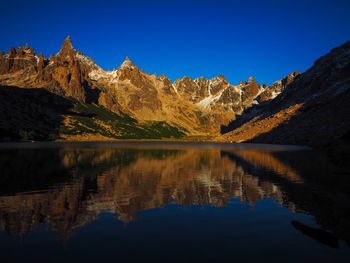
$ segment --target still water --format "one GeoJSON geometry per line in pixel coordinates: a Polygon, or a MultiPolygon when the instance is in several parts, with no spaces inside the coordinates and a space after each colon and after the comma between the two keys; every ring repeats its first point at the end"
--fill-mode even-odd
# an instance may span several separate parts
{"type": "Polygon", "coordinates": [[[170,262],[350,262],[350,175],[330,163],[326,156],[319,152],[304,148],[279,146],[177,143],[40,143],[0,144],[0,262],[94,262],[111,261],[134,262],[139,261],[170,262]]]}

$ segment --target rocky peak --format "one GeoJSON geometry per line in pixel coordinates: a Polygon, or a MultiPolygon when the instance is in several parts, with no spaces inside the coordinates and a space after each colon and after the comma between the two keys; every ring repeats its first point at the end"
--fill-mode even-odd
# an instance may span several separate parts
{"type": "Polygon", "coordinates": [[[198,78],[193,81],[202,89],[208,89],[209,85],[209,80],[202,76],[198,78]]]}
{"type": "Polygon", "coordinates": [[[226,79],[224,75],[219,75],[209,80],[208,92],[210,92],[210,94],[214,95],[226,88],[229,84],[226,79]]]}
{"type": "Polygon", "coordinates": [[[162,75],[159,76],[158,79],[159,80],[163,83],[163,87],[162,89],[163,93],[167,94],[168,95],[173,95],[173,97],[176,93],[176,92],[172,84],[170,79],[166,76],[162,74],[162,75]]]}
{"type": "Polygon", "coordinates": [[[248,79],[248,83],[255,83],[256,82],[253,76],[250,76],[248,79]]]}
{"type": "Polygon", "coordinates": [[[226,81],[226,79],[224,75],[219,75],[214,78],[221,81],[226,81]]]}
{"type": "Polygon", "coordinates": [[[40,52],[39,55],[39,60],[46,60],[46,59],[42,52],[40,52]]]}
{"type": "Polygon", "coordinates": [[[162,74],[157,78],[162,81],[166,79],[168,79],[166,75],[162,74]]]}
{"type": "MultiPolygon", "coordinates": [[[[300,75],[296,72],[289,75],[281,81],[277,81],[265,90],[267,91],[271,90],[272,98],[282,89],[283,93],[271,101],[260,106],[254,111],[254,115],[259,117],[260,118],[249,118],[253,115],[249,115],[237,122],[233,123],[234,130],[229,134],[229,141],[246,141],[257,143],[298,144],[314,146],[324,146],[328,147],[332,145],[342,146],[349,142],[350,112],[350,41],[336,48],[316,61],[313,66],[300,75]],[[287,86],[282,85],[283,81],[287,86]]],[[[266,98],[271,100],[271,96],[266,98]]]]}
{"type": "Polygon", "coordinates": [[[126,56],[125,60],[123,62],[120,66],[120,69],[125,69],[132,70],[137,69],[136,65],[127,57],[129,56],[126,56]]]}
{"type": "Polygon", "coordinates": [[[287,86],[292,83],[297,76],[301,74],[301,72],[299,71],[295,71],[289,74],[284,78],[282,80],[282,84],[283,86],[287,86]]]}
{"type": "Polygon", "coordinates": [[[253,76],[250,76],[246,85],[244,85],[242,90],[243,92],[242,97],[242,101],[245,108],[250,107],[254,102],[254,100],[259,94],[262,91],[260,86],[258,82],[255,80],[253,76]]]}
{"type": "Polygon", "coordinates": [[[21,46],[17,48],[10,48],[8,54],[4,54],[1,56],[2,58],[0,62],[0,74],[5,74],[18,72],[19,70],[28,69],[28,76],[35,71],[36,63],[37,65],[37,59],[35,56],[34,49],[27,47],[28,48],[22,47],[21,46]]]}
{"type": "Polygon", "coordinates": [[[184,76],[181,80],[184,82],[193,82],[193,79],[192,78],[188,76],[184,76]]]}
{"type": "Polygon", "coordinates": [[[210,84],[211,87],[220,85],[224,83],[228,83],[224,75],[219,75],[209,80],[210,84]]]}
{"type": "Polygon", "coordinates": [[[257,101],[260,103],[273,99],[283,92],[288,85],[292,84],[296,77],[301,74],[299,71],[295,71],[289,74],[281,80],[276,81],[269,86],[267,87],[263,87],[264,91],[257,97],[257,101]]]}
{"type": "Polygon", "coordinates": [[[71,54],[73,52],[75,53],[76,52],[72,44],[70,36],[68,36],[63,42],[61,46],[61,48],[58,54],[58,55],[62,56],[66,56],[71,54]]]}
{"type": "Polygon", "coordinates": [[[16,55],[16,49],[14,48],[10,48],[10,49],[8,53],[8,57],[10,58],[14,58],[16,55]]]}
{"type": "MultiPolygon", "coordinates": [[[[122,64],[120,66],[117,71],[118,79],[122,81],[125,80],[129,80],[136,86],[145,86],[142,84],[144,81],[144,76],[139,70],[137,66],[127,57],[126,57],[122,64]]],[[[153,77],[157,78],[156,77],[155,74],[153,77]]]]}
{"type": "Polygon", "coordinates": [[[46,58],[44,56],[42,52],[40,52],[39,55],[38,63],[37,68],[38,75],[38,79],[42,79],[43,77],[43,71],[45,66],[45,62],[46,58]]]}
{"type": "Polygon", "coordinates": [[[29,46],[25,46],[27,47],[18,47],[16,50],[16,57],[21,58],[27,57],[31,57],[35,56],[34,50],[33,48],[29,48],[29,46]]]}
{"type": "Polygon", "coordinates": [[[49,60],[50,62],[54,62],[54,60],[55,58],[53,54],[50,54],[49,60]]]}
{"type": "Polygon", "coordinates": [[[24,53],[28,55],[28,54],[31,55],[35,55],[34,49],[29,46],[27,42],[26,45],[22,48],[21,49],[23,52],[24,53]]]}
{"type": "Polygon", "coordinates": [[[173,84],[180,93],[184,92],[186,93],[191,92],[194,90],[197,85],[189,76],[185,76],[180,79],[175,80],[173,84]]]}
{"type": "MultiPolygon", "coordinates": [[[[9,84],[24,87],[43,87],[60,95],[73,98],[83,102],[94,102],[118,112],[124,111],[133,114],[138,120],[162,120],[166,118],[177,121],[182,125],[191,129],[204,128],[207,133],[207,128],[218,127],[234,118],[235,114],[240,113],[245,109],[259,102],[272,99],[285,89],[280,80],[270,87],[261,87],[255,80],[253,76],[239,85],[233,86],[222,74],[212,78],[201,77],[193,79],[187,75],[173,82],[164,75],[157,76],[143,73],[127,56],[118,69],[111,71],[105,71],[94,63],[91,58],[74,49],[71,38],[67,37],[63,42],[60,50],[56,56],[50,54],[50,62],[41,53],[36,57],[33,50],[28,45],[10,50],[9,54],[0,55],[0,84],[9,84]],[[8,75],[14,73],[10,80],[8,75]]],[[[288,85],[298,73],[292,73],[282,80],[288,85]]],[[[346,65],[346,56],[338,55],[336,61],[346,65]]]]}
{"type": "Polygon", "coordinates": [[[207,80],[205,77],[201,76],[197,78],[194,80],[196,83],[199,82],[197,83],[202,82],[206,82],[207,80]]]}

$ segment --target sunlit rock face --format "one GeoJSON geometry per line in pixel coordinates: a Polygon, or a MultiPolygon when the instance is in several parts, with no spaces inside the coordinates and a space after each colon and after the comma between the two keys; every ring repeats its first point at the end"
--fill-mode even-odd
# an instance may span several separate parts
{"type": "Polygon", "coordinates": [[[240,119],[231,123],[231,131],[223,136],[222,139],[236,142],[248,141],[257,142],[285,144],[302,144],[318,146],[322,146],[349,143],[349,135],[350,119],[346,116],[350,116],[350,41],[332,50],[327,54],[317,60],[312,67],[302,74],[294,73],[289,75],[281,81],[273,84],[269,87],[258,97],[258,101],[264,102],[267,95],[272,94],[274,97],[274,92],[283,90],[282,94],[268,103],[262,103],[240,119]]]}
{"type": "MultiPolygon", "coordinates": [[[[1,166],[3,171],[0,183],[0,228],[14,235],[23,235],[45,223],[51,229],[57,231],[61,240],[67,240],[73,230],[91,222],[101,213],[108,212],[114,213],[118,219],[125,223],[138,219],[138,213],[144,210],[161,208],[174,203],[181,206],[191,206],[195,205],[221,207],[227,207],[231,199],[235,199],[253,206],[262,199],[270,198],[293,211],[305,211],[315,215],[320,224],[335,231],[345,239],[349,239],[344,229],[349,229],[349,219],[346,214],[349,209],[348,194],[331,195],[323,185],[337,189],[336,181],[329,183],[330,168],[325,157],[310,151],[295,151],[289,152],[282,149],[263,149],[201,148],[178,146],[164,146],[159,148],[140,147],[136,148],[69,148],[34,151],[29,149],[25,150],[0,151],[1,166]],[[337,214],[338,221],[331,220],[327,217],[331,211],[337,214]],[[318,202],[322,196],[333,201],[325,203],[318,202]],[[307,166],[305,162],[309,163],[318,162],[318,166],[307,166]],[[318,174],[317,180],[312,176],[318,174]]],[[[342,194],[343,186],[338,189],[342,194]]]]}
{"type": "Polygon", "coordinates": [[[43,88],[62,96],[75,99],[80,102],[98,104],[114,112],[127,114],[140,122],[157,121],[163,121],[181,128],[189,135],[214,135],[219,133],[221,125],[226,125],[246,109],[258,103],[272,99],[282,92],[283,88],[272,88],[261,85],[251,76],[247,82],[243,81],[237,85],[230,84],[223,75],[208,79],[201,77],[194,79],[187,76],[172,82],[164,75],[158,76],[154,74],[149,74],[139,69],[128,56],[121,65],[113,70],[107,71],[98,66],[91,58],[84,55],[73,47],[71,38],[67,37],[63,42],[58,53],[47,58],[41,53],[37,56],[32,48],[28,46],[10,49],[8,53],[0,52],[0,85],[7,86],[14,86],[24,88],[43,88]]]}
{"type": "Polygon", "coordinates": [[[287,75],[286,77],[281,80],[275,82],[269,86],[265,88],[263,92],[257,97],[257,102],[261,103],[269,100],[273,99],[285,90],[285,88],[293,82],[298,75],[300,75],[300,72],[297,71],[287,75]]]}

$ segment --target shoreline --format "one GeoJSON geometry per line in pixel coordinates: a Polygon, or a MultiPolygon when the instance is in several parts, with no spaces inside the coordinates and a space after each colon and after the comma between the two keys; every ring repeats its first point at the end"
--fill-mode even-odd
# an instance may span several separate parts
{"type": "Polygon", "coordinates": [[[47,148],[69,148],[76,147],[91,148],[106,147],[117,148],[125,146],[129,148],[151,148],[155,149],[168,148],[186,148],[188,147],[205,148],[242,149],[249,149],[273,151],[288,150],[311,150],[314,148],[303,145],[290,145],[274,144],[252,143],[236,143],[212,141],[195,141],[173,140],[115,140],[111,141],[46,141],[24,142],[0,142],[0,149],[24,149],[47,148]]]}

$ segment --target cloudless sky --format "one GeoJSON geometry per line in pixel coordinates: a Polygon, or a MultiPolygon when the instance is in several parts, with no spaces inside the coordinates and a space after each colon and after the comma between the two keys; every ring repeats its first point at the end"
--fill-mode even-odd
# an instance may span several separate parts
{"type": "Polygon", "coordinates": [[[42,51],[47,56],[58,51],[62,41],[69,34],[76,49],[91,57],[104,69],[117,68],[127,55],[140,68],[150,73],[165,74],[173,80],[187,75],[194,78],[204,76],[209,78],[222,74],[234,84],[253,75],[259,82],[268,84],[295,70],[305,71],[319,57],[327,53],[330,49],[350,40],[350,0],[241,0],[184,1],[126,0],[122,1],[92,0],[78,1],[70,0],[44,0],[38,1],[2,0],[0,4],[1,16],[0,50],[6,51],[10,48],[29,43],[37,52],[42,51]]]}

